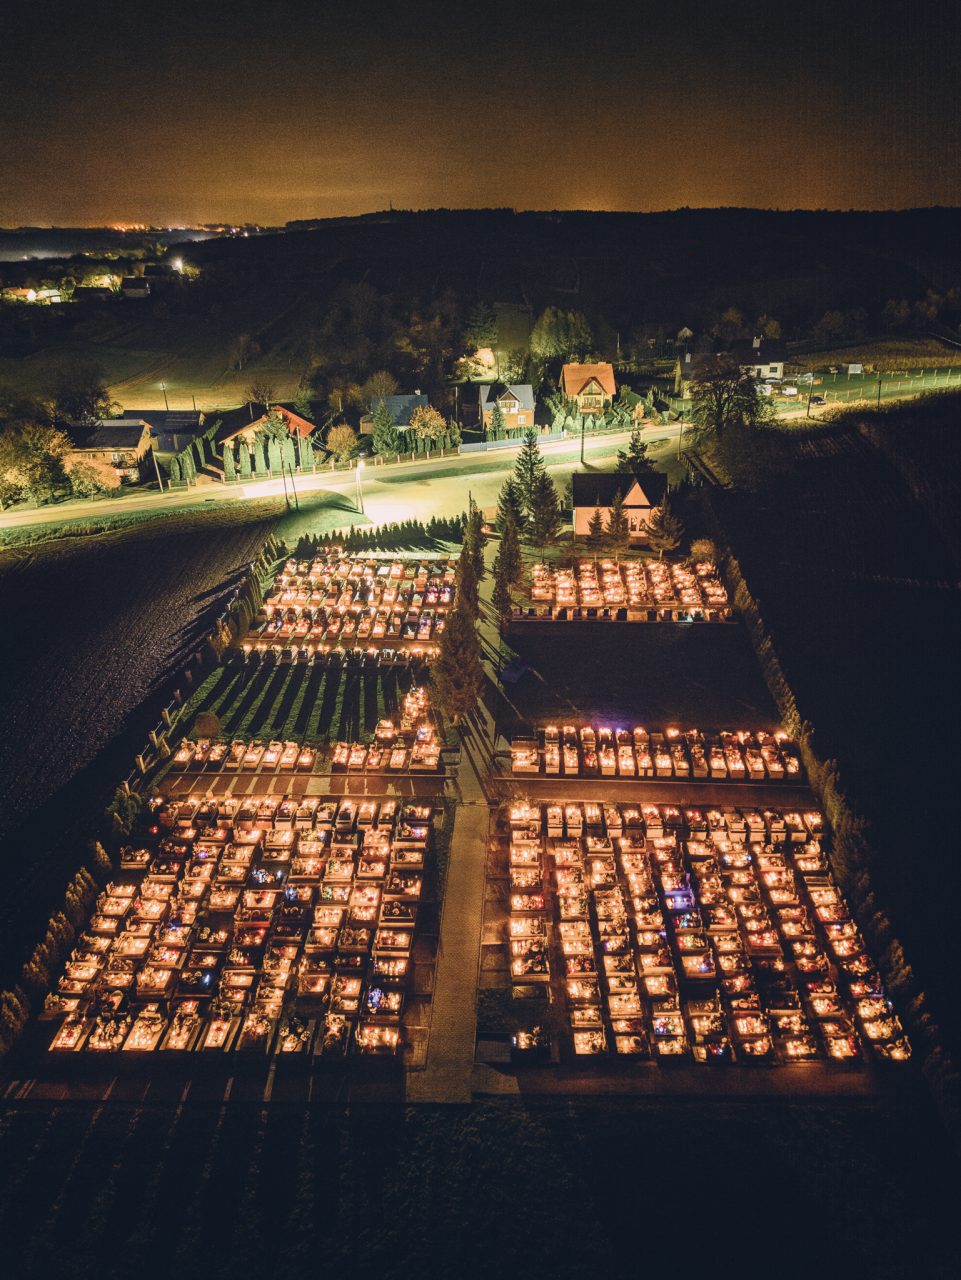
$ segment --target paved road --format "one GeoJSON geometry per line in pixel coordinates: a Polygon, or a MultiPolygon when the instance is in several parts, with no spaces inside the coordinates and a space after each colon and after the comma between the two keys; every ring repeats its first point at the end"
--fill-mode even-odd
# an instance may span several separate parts
{"type": "MultiPolygon", "coordinates": [[[[362,472],[362,492],[365,511],[375,522],[458,513],[465,508],[468,489],[481,505],[493,505],[507,470],[513,465],[516,450],[498,450],[488,454],[469,454],[383,466],[369,461],[362,472]]],[[[202,475],[194,489],[162,494],[155,491],[136,491],[114,499],[73,501],[31,511],[14,510],[0,513],[0,528],[64,523],[87,519],[97,520],[126,514],[171,512],[216,503],[284,497],[284,485],[281,478],[228,486],[202,475]]],[[[302,496],[324,491],[342,494],[353,501],[358,481],[353,470],[320,473],[296,478],[297,493],[302,496]]],[[[593,465],[607,466],[629,438],[629,431],[585,438],[585,455],[593,465]]],[[[580,440],[546,442],[541,448],[551,471],[571,470],[580,458],[580,440]]],[[[679,427],[674,425],[647,427],[647,438],[653,442],[677,440],[679,427]]]]}

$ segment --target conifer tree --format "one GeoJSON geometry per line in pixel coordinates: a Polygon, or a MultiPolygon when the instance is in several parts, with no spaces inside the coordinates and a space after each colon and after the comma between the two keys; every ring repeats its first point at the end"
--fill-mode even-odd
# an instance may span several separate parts
{"type": "Polygon", "coordinates": [[[504,623],[510,616],[512,606],[511,583],[502,553],[498,553],[495,557],[493,568],[494,582],[492,596],[492,602],[500,620],[502,628],[504,623]]]}
{"type": "Polygon", "coordinates": [[[479,612],[479,605],[478,584],[473,557],[469,549],[465,546],[458,561],[456,599],[459,604],[468,611],[471,617],[476,619],[479,612]]]}
{"type": "Polygon", "coordinates": [[[239,449],[239,475],[242,480],[250,479],[252,472],[250,451],[245,441],[242,440],[239,449]]]}
{"type": "Polygon", "coordinates": [[[515,525],[518,529],[523,525],[525,517],[522,498],[518,482],[513,476],[509,476],[502,487],[498,499],[498,506],[495,524],[499,532],[503,533],[509,514],[513,518],[515,525]]]}
{"type": "Polygon", "coordinates": [[[262,438],[258,435],[255,440],[253,454],[253,467],[254,471],[257,476],[263,476],[267,471],[265,460],[263,442],[262,438]]]}
{"type": "Polygon", "coordinates": [[[652,512],[648,523],[647,536],[650,546],[659,553],[659,558],[663,557],[663,552],[676,550],[680,544],[683,536],[683,524],[670,508],[668,495],[665,495],[663,502],[652,512]]]}
{"type": "Polygon", "coordinates": [[[607,545],[617,560],[629,547],[630,535],[628,519],[624,509],[624,498],[619,489],[615,494],[612,503],[604,536],[607,545]]]}
{"type": "Polygon", "coordinates": [[[504,438],[505,432],[505,421],[503,413],[499,404],[495,401],[491,412],[490,423],[490,438],[494,440],[499,440],[504,438]]]}
{"type": "Polygon", "coordinates": [[[651,466],[646,442],[642,438],[640,427],[634,426],[626,450],[618,450],[618,459],[617,468],[619,472],[632,474],[636,477],[645,472],[650,470],[651,466]]]}
{"type": "Polygon", "coordinates": [[[508,514],[501,541],[499,556],[502,571],[509,585],[515,587],[520,585],[523,574],[523,570],[518,527],[514,520],[512,515],[508,514]]]}
{"type": "Polygon", "coordinates": [[[588,526],[588,545],[596,552],[603,548],[605,532],[603,515],[600,509],[596,504],[588,526]]]}
{"type": "Polygon", "coordinates": [[[380,455],[397,454],[400,450],[400,436],[392,414],[385,399],[381,397],[373,414],[373,432],[372,441],[375,452],[380,455]]]}
{"type": "Polygon", "coordinates": [[[515,462],[513,475],[518,487],[523,512],[528,518],[532,517],[535,491],[542,476],[546,476],[545,467],[538,443],[536,429],[530,428],[524,434],[524,442],[515,462]]]}
{"type": "Polygon", "coordinates": [[[541,552],[556,539],[560,529],[561,519],[557,495],[554,485],[546,471],[541,470],[535,478],[531,506],[529,538],[541,552]]]}
{"type": "Polygon", "coordinates": [[[439,704],[455,725],[476,708],[483,674],[480,655],[480,646],[474,618],[463,605],[460,596],[448,616],[447,623],[440,639],[438,655],[432,673],[439,704]]]}
{"type": "Polygon", "coordinates": [[[236,475],[236,469],[232,443],[227,442],[224,446],[223,457],[223,463],[224,477],[226,481],[231,481],[235,479],[236,475]]]}

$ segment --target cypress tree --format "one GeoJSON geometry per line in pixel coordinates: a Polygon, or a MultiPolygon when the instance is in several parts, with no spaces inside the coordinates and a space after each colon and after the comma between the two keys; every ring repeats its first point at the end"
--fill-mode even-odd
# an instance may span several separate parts
{"type": "Polygon", "coordinates": [[[175,456],[171,459],[169,476],[171,484],[178,484],[182,482],[182,477],[180,461],[178,456],[175,456]]]}
{"type": "Polygon", "coordinates": [[[499,404],[495,401],[491,414],[490,424],[491,438],[495,440],[503,439],[505,435],[505,421],[504,416],[499,404]]]}
{"type": "Polygon", "coordinates": [[[280,474],[282,465],[282,458],[280,442],[275,436],[269,436],[267,443],[267,449],[268,467],[271,474],[280,474]]]}
{"type": "Polygon", "coordinates": [[[480,646],[474,618],[458,599],[448,616],[447,623],[440,639],[438,655],[432,673],[439,704],[455,726],[476,707],[483,673],[480,656],[480,646]]]}
{"type": "Polygon", "coordinates": [[[296,450],[294,440],[292,436],[288,434],[281,443],[281,455],[284,466],[292,472],[295,470],[297,462],[296,450]]]}
{"type": "Polygon", "coordinates": [[[479,612],[479,605],[478,584],[474,559],[466,546],[462,551],[457,568],[457,600],[470,614],[472,618],[476,619],[479,612]]]}
{"type": "Polygon", "coordinates": [[[510,616],[512,606],[511,589],[511,584],[502,553],[498,553],[494,561],[493,569],[494,583],[492,595],[492,602],[496,610],[502,626],[510,616]]]}
{"type": "Polygon", "coordinates": [[[233,450],[233,446],[229,442],[224,445],[223,458],[223,468],[225,481],[233,481],[236,477],[236,468],[233,450]]]}
{"type": "Polygon", "coordinates": [[[254,444],[253,459],[254,473],[259,477],[266,475],[267,471],[264,455],[264,451],[262,438],[258,435],[255,440],[254,444]]]}
{"type": "Polygon", "coordinates": [[[301,449],[301,465],[302,469],[312,471],[315,465],[314,448],[312,438],[308,437],[302,440],[301,449]]]}
{"type": "Polygon", "coordinates": [[[523,571],[518,526],[509,513],[502,537],[499,558],[502,572],[510,586],[519,586],[522,579],[523,571]]]}
{"type": "Polygon", "coordinates": [[[252,474],[250,450],[247,445],[246,441],[242,440],[239,449],[239,475],[242,480],[250,479],[252,474]]]}

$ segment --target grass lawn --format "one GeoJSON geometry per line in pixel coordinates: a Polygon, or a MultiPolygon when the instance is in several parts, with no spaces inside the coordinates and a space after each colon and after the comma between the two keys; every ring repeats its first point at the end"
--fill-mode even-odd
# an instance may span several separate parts
{"type": "Polygon", "coordinates": [[[336,740],[371,741],[377,721],[393,714],[413,681],[409,671],[346,672],[301,664],[266,666],[235,661],[213,672],[191,698],[187,710],[190,719],[200,711],[213,712],[220,720],[222,732],[228,737],[295,740],[319,743],[336,740]]]}

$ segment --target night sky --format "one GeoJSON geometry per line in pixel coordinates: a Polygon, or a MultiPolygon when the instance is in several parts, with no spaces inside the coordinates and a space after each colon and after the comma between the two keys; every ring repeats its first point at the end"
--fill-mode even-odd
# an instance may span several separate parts
{"type": "Polygon", "coordinates": [[[180,3],[144,7],[116,1],[60,4],[39,2],[10,5],[3,18],[4,73],[0,99],[0,225],[283,221],[396,207],[483,206],[644,210],[689,206],[880,208],[961,203],[961,113],[958,108],[961,15],[956,5],[825,0],[786,6],[754,1],[581,4],[571,17],[563,5],[521,0],[470,5],[456,0],[180,3]]]}

